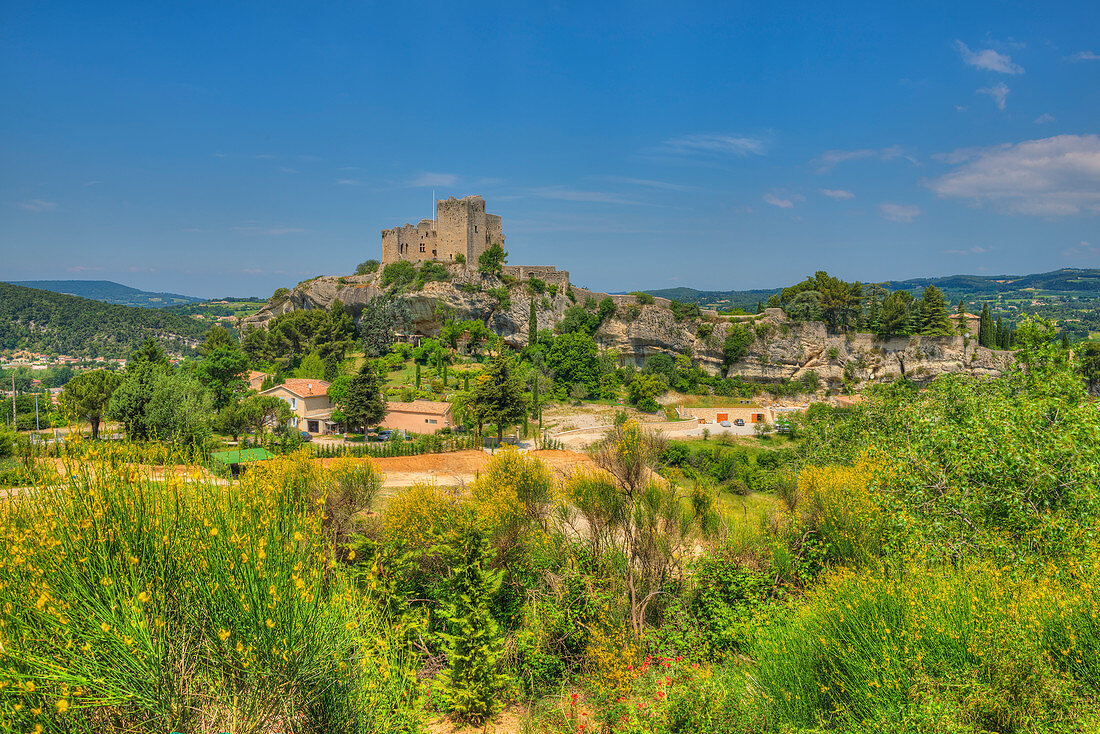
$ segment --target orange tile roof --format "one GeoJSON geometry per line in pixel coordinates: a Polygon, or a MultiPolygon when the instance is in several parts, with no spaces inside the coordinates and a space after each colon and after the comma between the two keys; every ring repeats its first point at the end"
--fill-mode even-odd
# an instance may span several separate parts
{"type": "Polygon", "coordinates": [[[414,402],[404,402],[386,401],[387,409],[391,412],[397,412],[442,415],[452,408],[451,403],[439,401],[418,400],[414,402]]]}
{"type": "Polygon", "coordinates": [[[266,393],[279,387],[283,387],[298,396],[304,398],[326,396],[329,383],[325,381],[305,378],[293,378],[287,380],[282,385],[278,385],[261,392],[266,393]]]}

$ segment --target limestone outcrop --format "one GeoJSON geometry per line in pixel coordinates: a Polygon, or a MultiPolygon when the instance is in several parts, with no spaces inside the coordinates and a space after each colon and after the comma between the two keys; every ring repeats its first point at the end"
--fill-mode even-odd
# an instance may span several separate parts
{"type": "MultiPolygon", "coordinates": [[[[846,380],[857,385],[902,376],[922,382],[947,373],[998,375],[1014,361],[1012,353],[978,347],[976,339],[960,337],[896,337],[883,340],[870,334],[829,334],[821,322],[791,322],[781,309],[768,309],[760,315],[727,317],[704,311],[703,319],[677,320],[667,299],[655,298],[653,304],[643,305],[633,296],[594,292],[575,287],[534,295],[538,329],[552,329],[573,305],[613,298],[617,313],[603,323],[594,336],[601,348],[616,349],[625,363],[641,366],[653,354],[687,354],[711,374],[722,370],[722,349],[728,330],[739,326],[751,331],[754,337],[745,357],[733,366],[732,372],[753,380],[774,381],[798,378],[812,370],[828,385],[836,386],[846,380]]],[[[405,332],[430,336],[437,335],[446,319],[481,321],[515,348],[527,345],[531,295],[526,284],[513,282],[510,287],[498,277],[485,277],[453,265],[449,282],[432,282],[404,295],[411,316],[405,332]],[[500,296],[507,292],[508,298],[502,304],[500,296]]],[[[370,299],[383,293],[377,273],[363,276],[324,276],[300,283],[288,294],[274,299],[240,325],[245,330],[266,324],[277,315],[300,309],[328,309],[338,298],[356,320],[370,299]]]]}

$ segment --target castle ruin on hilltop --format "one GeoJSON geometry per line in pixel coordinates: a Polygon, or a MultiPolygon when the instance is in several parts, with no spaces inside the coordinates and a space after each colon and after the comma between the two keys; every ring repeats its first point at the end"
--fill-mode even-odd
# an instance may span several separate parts
{"type": "Polygon", "coordinates": [[[388,263],[405,260],[417,263],[433,260],[453,263],[460,254],[467,263],[476,264],[480,256],[493,244],[504,245],[501,216],[487,213],[482,196],[474,195],[458,199],[452,197],[436,201],[436,219],[423,219],[415,227],[411,224],[382,231],[382,263],[388,263]]]}
{"type": "MultiPolygon", "coordinates": [[[[457,199],[453,197],[436,201],[436,219],[422,219],[417,225],[407,224],[403,226],[382,230],[382,264],[388,264],[404,260],[417,264],[429,261],[452,263],[465,261],[469,267],[476,268],[481,255],[494,244],[504,246],[505,236],[502,231],[502,218],[498,215],[487,213],[484,199],[477,194],[457,199]]],[[[536,277],[548,283],[568,286],[568,271],[559,271],[553,266],[504,266],[504,274],[523,279],[536,277]]]]}

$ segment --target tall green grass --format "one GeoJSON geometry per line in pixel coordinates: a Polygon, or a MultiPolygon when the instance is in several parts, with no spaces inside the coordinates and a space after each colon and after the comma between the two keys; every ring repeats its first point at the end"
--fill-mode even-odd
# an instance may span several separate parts
{"type": "Polygon", "coordinates": [[[1098,659],[1100,596],[1097,592],[1095,567],[1085,576],[1018,578],[995,567],[977,564],[963,567],[913,566],[902,571],[872,570],[839,573],[811,592],[789,616],[779,617],[760,634],[752,655],[757,664],[751,680],[760,705],[773,725],[890,731],[1096,731],[1100,725],[1098,659]]]}
{"type": "Polygon", "coordinates": [[[69,466],[68,481],[19,496],[3,507],[0,591],[0,731],[227,731],[234,732],[415,730],[415,664],[401,633],[346,579],[338,552],[323,532],[324,497],[329,479],[304,452],[252,471],[239,485],[223,486],[175,475],[156,481],[125,463],[91,460],[69,466]]]}

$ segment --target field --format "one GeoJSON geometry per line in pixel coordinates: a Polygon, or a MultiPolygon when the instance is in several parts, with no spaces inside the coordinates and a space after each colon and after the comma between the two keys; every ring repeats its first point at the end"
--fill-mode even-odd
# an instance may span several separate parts
{"type": "Polygon", "coordinates": [[[586,452],[471,451],[384,459],[317,459],[306,449],[257,465],[236,481],[214,478],[188,452],[167,445],[91,443],[3,501],[0,570],[0,730],[25,732],[466,732],[778,734],[797,732],[1093,732],[1100,726],[1100,543],[1095,532],[1100,504],[1100,414],[1044,335],[1025,371],[994,379],[947,376],[920,390],[903,384],[878,388],[851,410],[814,409],[797,421],[790,437],[666,441],[622,417],[586,452]]]}

